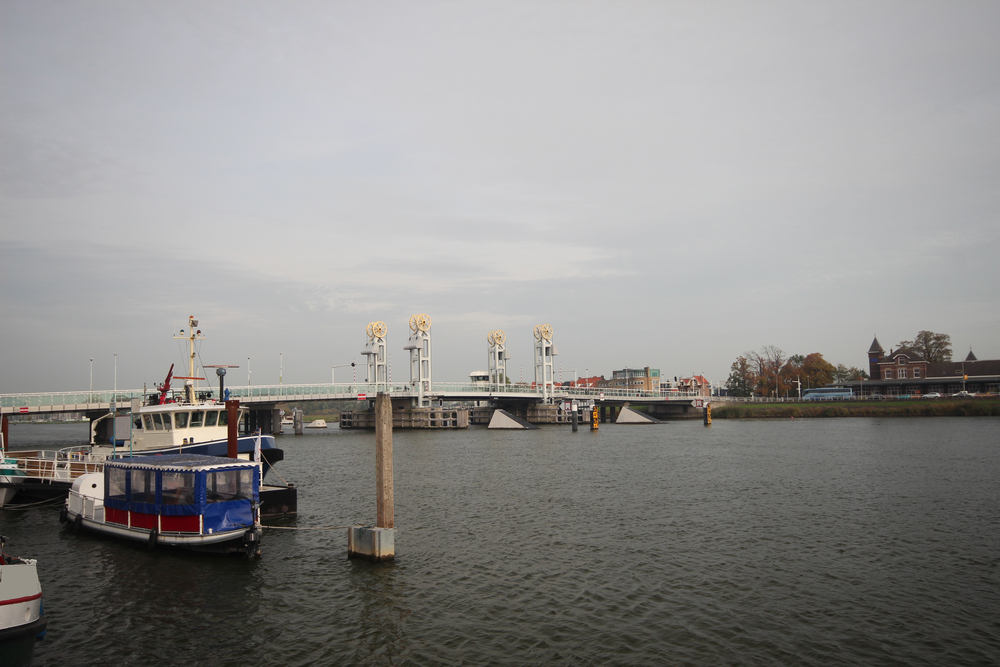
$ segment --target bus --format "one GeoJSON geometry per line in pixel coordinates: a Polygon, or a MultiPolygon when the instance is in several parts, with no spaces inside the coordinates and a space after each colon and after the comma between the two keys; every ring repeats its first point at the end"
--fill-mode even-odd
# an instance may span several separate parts
{"type": "Polygon", "coordinates": [[[839,387],[825,387],[821,388],[816,388],[808,389],[803,392],[803,401],[809,401],[836,400],[849,400],[854,398],[853,390],[851,388],[839,387]]]}

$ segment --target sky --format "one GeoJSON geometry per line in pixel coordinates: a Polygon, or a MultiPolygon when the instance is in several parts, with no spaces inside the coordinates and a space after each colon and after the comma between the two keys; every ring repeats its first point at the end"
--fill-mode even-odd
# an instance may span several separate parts
{"type": "Polygon", "coordinates": [[[487,366],[487,333],[505,330],[511,380],[533,379],[533,327],[550,323],[558,350],[556,380],[651,365],[667,377],[700,374],[723,383],[736,356],[766,345],[863,368],[873,335],[887,348],[924,330],[950,334],[956,357],[1000,358],[1000,39],[1000,2],[865,2],[369,2],[0,0],[0,393],[86,390],[136,388],[162,381],[171,363],[183,364],[184,350],[173,338],[193,314],[204,334],[202,362],[235,365],[229,384],[329,383],[333,367],[362,361],[368,322],[385,321],[394,381],[407,380],[408,318],[423,312],[432,318],[433,380],[462,381],[487,366]]]}

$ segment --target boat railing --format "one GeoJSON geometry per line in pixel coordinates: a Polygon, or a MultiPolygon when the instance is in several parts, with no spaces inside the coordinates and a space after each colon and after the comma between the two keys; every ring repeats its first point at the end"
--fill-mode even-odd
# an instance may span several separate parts
{"type": "Polygon", "coordinates": [[[26,476],[43,482],[62,481],[71,481],[86,473],[102,471],[106,457],[92,454],[89,446],[74,446],[55,450],[27,450],[11,451],[7,453],[8,458],[17,459],[18,468],[26,476]]]}

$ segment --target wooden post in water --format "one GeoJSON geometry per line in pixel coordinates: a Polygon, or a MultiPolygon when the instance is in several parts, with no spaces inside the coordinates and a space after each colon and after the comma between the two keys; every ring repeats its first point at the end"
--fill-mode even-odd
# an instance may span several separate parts
{"type": "Polygon", "coordinates": [[[591,419],[591,430],[596,432],[599,428],[599,421],[600,417],[599,408],[595,405],[592,410],[591,419]]]}
{"type": "Polygon", "coordinates": [[[377,498],[377,519],[376,526],[380,528],[394,528],[393,454],[392,449],[392,431],[393,427],[391,399],[387,393],[378,393],[376,400],[375,410],[376,426],[376,476],[377,498]]]}
{"type": "Polygon", "coordinates": [[[711,425],[712,420],[711,413],[711,407],[709,403],[706,403],[704,410],[704,425],[711,425]]]}
{"type": "Polygon", "coordinates": [[[227,452],[227,456],[234,459],[238,457],[238,415],[239,399],[231,399],[225,401],[227,417],[227,424],[228,428],[227,435],[228,445],[227,452]]]}
{"type": "Polygon", "coordinates": [[[2,415],[2,418],[0,418],[0,433],[2,433],[2,447],[5,451],[9,449],[9,427],[8,418],[6,415],[2,415]]]}
{"type": "Polygon", "coordinates": [[[349,528],[348,551],[349,558],[363,558],[378,561],[394,559],[394,509],[392,443],[392,408],[390,395],[386,393],[379,393],[375,401],[376,479],[377,509],[375,527],[354,526],[349,528]]]}

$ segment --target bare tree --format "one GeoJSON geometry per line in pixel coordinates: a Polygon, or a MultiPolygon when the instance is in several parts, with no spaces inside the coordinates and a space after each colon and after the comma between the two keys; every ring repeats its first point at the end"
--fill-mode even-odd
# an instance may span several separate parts
{"type": "Polygon", "coordinates": [[[912,341],[901,341],[896,348],[906,348],[920,354],[924,360],[930,363],[947,362],[952,360],[952,352],[950,335],[921,330],[912,341]]]}

